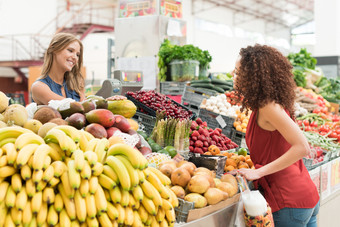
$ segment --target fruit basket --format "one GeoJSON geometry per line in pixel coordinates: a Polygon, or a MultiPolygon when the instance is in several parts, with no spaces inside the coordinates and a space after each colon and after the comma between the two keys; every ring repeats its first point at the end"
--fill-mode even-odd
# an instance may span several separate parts
{"type": "Polygon", "coordinates": [[[179,206],[175,208],[176,220],[177,223],[186,222],[187,220],[188,215],[189,211],[190,210],[194,209],[194,202],[189,202],[182,199],[178,198],[179,206]]]}
{"type": "Polygon", "coordinates": [[[225,156],[204,155],[203,155],[190,153],[189,160],[189,161],[193,163],[198,167],[203,167],[207,168],[216,172],[216,176],[219,177],[223,175],[224,173],[224,168],[226,161],[227,157],[225,156]]]}

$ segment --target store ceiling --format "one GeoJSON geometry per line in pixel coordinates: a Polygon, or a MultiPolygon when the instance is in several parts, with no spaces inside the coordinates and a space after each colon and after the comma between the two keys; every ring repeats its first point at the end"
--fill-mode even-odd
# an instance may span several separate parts
{"type": "Polygon", "coordinates": [[[193,6],[193,13],[195,14],[207,10],[209,6],[211,10],[215,7],[223,7],[228,9],[234,12],[234,25],[236,26],[240,24],[249,22],[257,19],[261,19],[265,21],[270,24],[274,24],[280,26],[291,29],[311,21],[314,19],[314,0],[192,0],[193,6]],[[206,5],[203,7],[201,6],[206,5]]]}

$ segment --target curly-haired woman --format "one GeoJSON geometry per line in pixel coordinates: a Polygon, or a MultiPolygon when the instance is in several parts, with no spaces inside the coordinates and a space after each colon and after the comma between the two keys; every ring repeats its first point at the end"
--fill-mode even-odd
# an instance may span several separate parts
{"type": "Polygon", "coordinates": [[[254,180],[256,187],[260,188],[272,209],[275,226],[317,226],[316,216],[319,209],[319,195],[316,186],[312,181],[302,159],[311,151],[308,142],[294,120],[294,115],[295,84],[292,73],[292,67],[287,58],[274,48],[269,46],[256,44],[256,45],[241,49],[233,72],[234,76],[234,87],[237,95],[242,96],[242,108],[253,110],[247,127],[246,140],[250,155],[256,169],[241,169],[237,171],[250,180],[254,180]]]}

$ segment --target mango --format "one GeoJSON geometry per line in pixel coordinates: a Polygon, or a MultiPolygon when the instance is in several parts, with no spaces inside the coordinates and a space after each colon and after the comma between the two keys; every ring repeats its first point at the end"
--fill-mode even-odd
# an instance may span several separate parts
{"type": "Polygon", "coordinates": [[[113,125],[113,127],[115,127],[121,130],[122,132],[127,133],[128,133],[131,128],[131,126],[127,119],[124,116],[120,115],[114,115],[115,117],[115,121],[113,125]]]}
{"type": "Polygon", "coordinates": [[[134,116],[137,110],[137,108],[135,104],[132,101],[128,100],[117,100],[115,101],[108,101],[108,107],[107,109],[111,111],[113,114],[117,115],[121,115],[125,117],[126,118],[130,118],[134,116]]]}
{"type": "Polygon", "coordinates": [[[63,119],[65,119],[75,113],[84,113],[84,109],[83,105],[79,102],[72,102],[64,106],[60,106],[58,109],[58,110],[61,115],[63,119]]]}
{"type": "Polygon", "coordinates": [[[85,114],[86,118],[86,120],[90,123],[97,123],[105,127],[106,128],[112,127],[114,125],[115,121],[115,117],[111,111],[104,109],[94,109],[96,110],[91,110],[91,111],[85,114]]]}
{"type": "Polygon", "coordinates": [[[101,125],[96,123],[92,123],[90,124],[85,127],[85,131],[89,132],[91,134],[96,138],[100,138],[99,139],[106,137],[104,138],[107,138],[107,134],[106,129],[101,125]]]}
{"type": "Polygon", "coordinates": [[[82,129],[86,124],[86,118],[84,114],[79,113],[75,113],[73,114],[69,117],[66,120],[68,124],[69,125],[70,125],[78,129],[82,129]]]}

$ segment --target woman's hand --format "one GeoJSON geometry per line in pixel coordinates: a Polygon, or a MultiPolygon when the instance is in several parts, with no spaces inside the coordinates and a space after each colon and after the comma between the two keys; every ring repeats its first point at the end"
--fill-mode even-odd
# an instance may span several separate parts
{"type": "Polygon", "coordinates": [[[249,181],[257,180],[258,179],[262,177],[259,172],[258,169],[251,169],[241,168],[243,169],[239,169],[231,171],[230,173],[234,175],[238,173],[242,176],[243,176],[249,181]]]}

